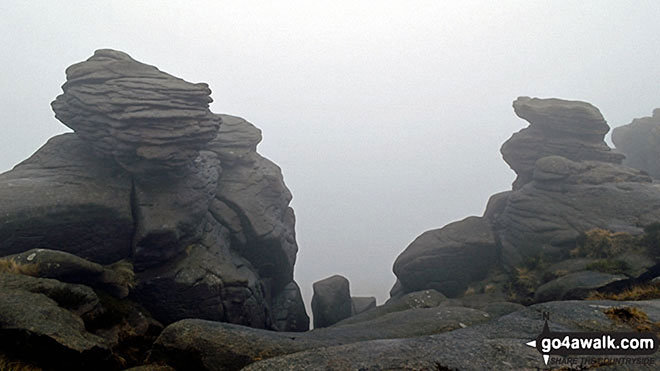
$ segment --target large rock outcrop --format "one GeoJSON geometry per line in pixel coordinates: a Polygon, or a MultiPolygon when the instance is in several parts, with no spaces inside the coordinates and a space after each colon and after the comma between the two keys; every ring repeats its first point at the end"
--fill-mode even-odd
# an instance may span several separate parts
{"type": "Polygon", "coordinates": [[[611,150],[604,141],[605,134],[609,131],[609,127],[598,109],[592,105],[585,102],[556,99],[544,99],[524,97],[519,97],[513,104],[514,112],[521,118],[529,122],[529,126],[515,134],[502,146],[501,151],[504,159],[518,176],[513,185],[514,190],[531,181],[536,161],[543,157],[551,155],[560,155],[575,161],[586,160],[592,160],[604,162],[621,163],[624,156],[611,150]]]}
{"type": "MultiPolygon", "coordinates": [[[[518,175],[512,190],[492,195],[482,217],[471,217],[422,234],[398,257],[393,267],[399,281],[391,295],[432,288],[450,296],[462,295],[466,292],[505,291],[516,285],[525,286],[532,301],[535,287],[559,276],[551,271],[543,279],[538,266],[555,263],[569,258],[579,236],[593,229],[640,234],[644,226],[660,221],[660,188],[646,172],[620,164],[624,156],[608,148],[603,139],[609,127],[596,107],[584,102],[520,97],[513,104],[515,114],[529,122],[528,127],[513,135],[501,148],[503,158],[518,175]]],[[[536,299],[550,300],[551,296],[536,299]]]]}
{"type": "Polygon", "coordinates": [[[136,274],[136,285],[130,297],[143,304],[166,324],[183,318],[200,318],[282,330],[306,330],[309,319],[304,311],[299,289],[293,280],[293,268],[297,251],[294,212],[289,206],[291,194],[284,183],[279,167],[255,152],[261,137],[260,130],[241,118],[213,113],[209,110],[210,90],[207,85],[190,83],[135,60],[124,53],[108,49],[96,51],[92,57],[68,68],[63,92],[52,104],[56,117],[76,132],[53,138],[30,158],[0,177],[0,256],[14,254],[36,248],[63,250],[97,263],[107,264],[123,259],[133,264],[136,274]]]}
{"type": "Polygon", "coordinates": [[[612,134],[612,140],[617,149],[625,155],[626,157],[623,163],[627,166],[646,171],[654,178],[660,179],[660,137],[660,109],[656,108],[651,117],[636,118],[630,123],[626,125],[614,128],[612,134]]]}

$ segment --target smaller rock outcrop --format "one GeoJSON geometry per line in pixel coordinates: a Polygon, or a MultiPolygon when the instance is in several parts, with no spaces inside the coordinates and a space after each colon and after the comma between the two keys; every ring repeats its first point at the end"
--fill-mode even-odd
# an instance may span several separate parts
{"type": "Polygon", "coordinates": [[[328,327],[352,315],[352,302],[350,294],[349,282],[345,277],[338,275],[334,275],[313,284],[313,295],[311,303],[314,321],[314,328],[328,327]]]}
{"type": "Polygon", "coordinates": [[[537,288],[535,294],[534,298],[536,302],[541,302],[557,300],[568,300],[583,299],[587,297],[590,292],[614,282],[620,281],[627,278],[623,275],[617,275],[600,272],[585,271],[572,273],[562,276],[544,284],[537,288]]]}
{"type": "Polygon", "coordinates": [[[505,160],[518,176],[513,185],[514,191],[531,181],[536,161],[543,157],[553,155],[560,155],[575,161],[590,160],[620,164],[625,156],[611,150],[604,141],[605,134],[609,131],[609,127],[598,109],[592,105],[585,102],[556,99],[544,99],[524,97],[519,97],[513,104],[514,111],[521,118],[529,122],[529,126],[515,134],[502,145],[501,152],[505,160]]]}
{"type": "Polygon", "coordinates": [[[463,293],[470,282],[477,281],[484,278],[490,268],[497,262],[498,252],[497,243],[490,224],[486,219],[478,217],[469,217],[464,220],[452,223],[440,229],[428,231],[417,237],[395,261],[393,270],[406,292],[416,291],[431,288],[451,297],[457,296],[463,293]]]}
{"type": "Polygon", "coordinates": [[[375,308],[377,304],[375,297],[351,297],[352,305],[352,316],[362,313],[371,309],[375,308]]]}
{"type": "Polygon", "coordinates": [[[660,179],[660,143],[660,108],[656,108],[651,117],[636,118],[630,123],[626,125],[614,128],[612,134],[612,140],[617,149],[625,155],[626,157],[623,163],[628,166],[645,171],[655,178],[660,179]]]}

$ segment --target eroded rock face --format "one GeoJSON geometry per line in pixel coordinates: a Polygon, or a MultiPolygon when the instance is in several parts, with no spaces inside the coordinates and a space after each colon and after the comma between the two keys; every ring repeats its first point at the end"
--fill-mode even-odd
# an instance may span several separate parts
{"type": "Polygon", "coordinates": [[[518,132],[502,145],[501,152],[505,160],[518,176],[513,185],[514,190],[519,188],[531,181],[536,161],[541,158],[552,155],[560,155],[575,161],[590,160],[620,164],[625,156],[611,150],[604,141],[605,134],[609,131],[609,127],[598,109],[592,105],[585,102],[556,99],[544,99],[524,97],[519,97],[513,104],[514,110],[517,115],[529,122],[530,126],[518,132]]]}
{"type": "Polygon", "coordinates": [[[115,160],[132,173],[174,170],[185,166],[194,160],[205,144],[216,137],[221,119],[209,111],[208,106],[211,101],[210,90],[206,84],[193,84],[165,73],[152,66],[138,62],[125,53],[113,50],[97,50],[87,61],[70,66],[66,71],[67,81],[62,88],[64,92],[51,104],[57,118],[73,130],[84,140],[88,142],[100,153],[115,160]]]}
{"type": "Polygon", "coordinates": [[[640,171],[620,165],[591,161],[575,162],[559,156],[540,158],[533,173],[533,182],[510,194],[506,207],[496,220],[497,231],[502,247],[502,264],[507,268],[518,266],[526,258],[533,258],[543,254],[545,260],[553,261],[575,247],[575,240],[582,233],[595,228],[632,233],[641,233],[641,227],[660,220],[660,186],[651,183],[651,178],[640,171]]]}
{"type": "Polygon", "coordinates": [[[134,226],[131,205],[132,180],[130,176],[111,159],[100,157],[91,151],[89,145],[75,134],[64,134],[52,138],[33,155],[10,171],[0,175],[0,256],[17,253],[34,248],[53,249],[67,251],[85,259],[104,264],[113,262],[130,256],[134,226]]]}
{"type": "Polygon", "coordinates": [[[497,263],[498,251],[497,244],[490,224],[486,219],[478,217],[469,217],[464,220],[452,223],[440,229],[425,232],[412,242],[394,263],[394,271],[406,292],[415,291],[431,288],[451,297],[458,296],[466,290],[469,283],[483,278],[490,267],[497,263]]]}
{"type": "Polygon", "coordinates": [[[622,152],[626,157],[623,163],[627,166],[646,171],[654,178],[660,178],[660,136],[660,109],[656,108],[651,117],[646,117],[634,119],[631,123],[613,129],[612,140],[618,150],[622,152]]]}
{"type": "Polygon", "coordinates": [[[295,216],[292,208],[288,206],[293,197],[284,183],[281,170],[276,164],[258,154],[255,150],[257,143],[261,141],[261,132],[247,121],[236,117],[223,115],[223,125],[217,138],[211,142],[208,148],[216,154],[223,164],[223,171],[218,183],[216,198],[211,205],[211,211],[215,217],[232,231],[233,245],[258,269],[261,276],[269,278],[278,292],[293,279],[293,268],[298,248],[295,236],[295,216]]]}

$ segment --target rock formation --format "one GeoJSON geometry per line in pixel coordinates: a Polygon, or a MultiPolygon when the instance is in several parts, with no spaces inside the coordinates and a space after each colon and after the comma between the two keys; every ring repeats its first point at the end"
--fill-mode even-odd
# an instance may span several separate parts
{"type": "Polygon", "coordinates": [[[501,151],[504,159],[518,176],[513,185],[514,190],[531,181],[535,164],[538,159],[551,155],[560,155],[575,161],[586,160],[592,160],[604,162],[621,163],[624,156],[612,151],[604,141],[605,134],[609,131],[609,127],[598,109],[589,103],[556,99],[544,99],[524,97],[519,97],[513,104],[514,112],[521,118],[529,122],[529,126],[515,134],[503,144],[501,151]]]}
{"type": "Polygon", "coordinates": [[[660,179],[660,137],[660,109],[656,107],[651,117],[638,118],[626,125],[614,128],[612,135],[612,140],[617,149],[625,155],[626,157],[623,163],[628,166],[645,171],[650,174],[653,178],[660,179]]]}
{"type": "Polygon", "coordinates": [[[126,54],[118,51],[106,49],[97,51],[86,61],[72,65],[66,71],[67,82],[62,86],[64,92],[51,104],[57,118],[77,133],[79,137],[104,156],[112,158],[132,173],[177,170],[193,162],[204,145],[215,138],[220,124],[220,118],[209,111],[210,90],[206,84],[193,84],[165,73],[154,67],[136,61],[126,54]]]}
{"type": "Polygon", "coordinates": [[[416,238],[397,259],[393,269],[403,286],[409,291],[416,291],[424,289],[434,289],[452,297],[462,294],[467,288],[469,282],[477,281],[484,278],[489,269],[498,258],[498,250],[495,238],[490,225],[486,219],[477,217],[470,217],[461,221],[449,224],[441,229],[428,231],[416,238]]]}
{"type": "Polygon", "coordinates": [[[295,216],[289,205],[292,196],[283,181],[280,169],[255,151],[262,134],[253,125],[237,117],[212,113],[209,109],[211,91],[206,84],[190,83],[135,60],[124,53],[112,50],[97,50],[89,60],[68,67],[63,93],[51,104],[57,118],[75,131],[52,139],[31,157],[0,177],[0,256],[14,254],[37,248],[65,251],[95,263],[107,264],[122,260],[132,262],[136,272],[136,283],[129,297],[146,306],[159,321],[168,323],[184,318],[198,318],[236,323],[261,328],[303,331],[309,326],[298,287],[292,279],[297,247],[294,230],[295,216]]]}
{"type": "MultiPolygon", "coordinates": [[[[660,221],[660,189],[645,172],[620,164],[624,156],[611,150],[603,140],[609,128],[597,108],[584,102],[522,97],[513,102],[515,114],[529,122],[529,127],[513,135],[501,148],[503,158],[518,175],[511,191],[502,192],[492,196],[482,217],[471,217],[422,234],[397,258],[393,268],[398,280],[391,293],[394,298],[415,290],[435,289],[448,296],[460,296],[467,292],[507,292],[514,286],[526,286],[531,301],[562,299],[566,293],[560,295],[540,294],[534,298],[534,291],[539,286],[566,273],[559,270],[542,272],[541,266],[569,259],[579,237],[588,231],[597,229],[635,234],[641,234],[643,226],[660,221]]],[[[618,261],[625,260],[625,255],[620,252],[607,257],[618,261]]],[[[636,251],[647,259],[654,260],[648,253],[636,251]]],[[[580,277],[594,276],[574,271],[580,277]]],[[[612,280],[600,279],[603,286],[612,280]]],[[[629,279],[640,272],[629,272],[629,279]]],[[[593,280],[589,280],[589,287],[594,289],[593,280]]]]}
{"type": "Polygon", "coordinates": [[[352,300],[350,294],[349,282],[345,277],[338,275],[334,275],[313,284],[312,308],[314,321],[314,328],[328,327],[352,315],[352,300]]]}

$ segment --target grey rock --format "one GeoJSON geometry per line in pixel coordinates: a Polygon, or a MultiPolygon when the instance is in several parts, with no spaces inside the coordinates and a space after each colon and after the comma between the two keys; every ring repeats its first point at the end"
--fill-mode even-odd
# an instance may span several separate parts
{"type": "Polygon", "coordinates": [[[497,261],[498,252],[497,245],[490,223],[486,219],[478,217],[469,217],[464,220],[452,223],[440,229],[428,231],[417,237],[395,261],[393,270],[402,284],[407,290],[414,291],[432,288],[448,296],[453,297],[460,295],[466,290],[469,283],[483,279],[491,266],[497,261]]]}
{"type": "Polygon", "coordinates": [[[313,284],[313,295],[311,304],[313,313],[314,323],[314,328],[320,328],[330,326],[342,320],[351,316],[352,304],[350,294],[349,282],[346,278],[339,275],[334,275],[313,284]]]}
{"type": "Polygon", "coordinates": [[[347,318],[335,324],[334,326],[339,326],[359,323],[373,320],[381,317],[387,314],[397,312],[413,309],[433,308],[437,307],[447,300],[446,296],[434,290],[430,289],[406,294],[400,297],[390,299],[384,304],[347,318]]]}
{"type": "Polygon", "coordinates": [[[644,117],[635,119],[630,123],[626,125],[614,128],[612,134],[612,140],[618,150],[623,153],[626,157],[623,163],[628,166],[645,171],[655,178],[660,178],[660,163],[657,158],[660,158],[660,109],[655,108],[651,117],[644,117]]]}
{"type": "Polygon", "coordinates": [[[389,295],[390,293],[390,298],[393,299],[403,296],[406,292],[407,291],[403,286],[399,279],[397,278],[396,282],[390,290],[389,295]]]}
{"type": "Polygon", "coordinates": [[[105,266],[85,260],[75,255],[61,251],[44,249],[32,249],[21,253],[5,257],[18,263],[27,265],[34,264],[37,271],[36,276],[43,278],[50,278],[69,283],[78,283],[101,289],[123,299],[127,296],[134,281],[132,266],[129,262],[121,261],[109,266],[105,266]]]}
{"type": "MultiPolygon", "coordinates": [[[[440,334],[406,339],[374,340],[309,350],[257,362],[243,368],[250,371],[283,369],[292,370],[335,370],[358,369],[379,370],[388,369],[429,370],[443,369],[482,370],[506,369],[533,370],[545,367],[540,353],[536,349],[525,345],[540,334],[544,324],[542,313],[550,312],[549,326],[551,331],[634,331],[631,326],[614,322],[603,313],[606,309],[614,307],[637,307],[647,314],[650,321],[657,321],[660,317],[660,300],[635,302],[589,301],[572,301],[552,302],[534,305],[488,322],[440,334]]],[[[652,356],[657,363],[646,367],[638,365],[618,365],[612,368],[618,370],[655,369],[660,358],[657,353],[652,356]]]]}
{"type": "Polygon", "coordinates": [[[293,281],[287,285],[273,301],[273,315],[277,329],[280,331],[301,332],[309,330],[309,318],[306,312],[299,286],[293,281]]]}
{"type": "Polygon", "coordinates": [[[277,297],[293,279],[293,268],[298,248],[295,235],[295,214],[289,206],[292,196],[285,184],[279,167],[256,153],[256,146],[261,140],[261,131],[242,118],[222,114],[223,124],[217,137],[208,144],[208,150],[214,152],[222,162],[223,171],[218,183],[216,197],[210,204],[210,210],[213,217],[231,232],[231,247],[253,265],[266,286],[266,290],[271,292],[272,297],[277,297]]]}
{"type": "MultiPolygon", "coordinates": [[[[148,309],[160,321],[166,324],[185,318],[196,318],[235,323],[260,328],[272,328],[272,321],[269,315],[263,286],[253,266],[219,239],[211,243],[206,242],[190,245],[183,255],[161,266],[138,273],[139,281],[134,291],[134,297],[148,309]]],[[[207,224],[207,228],[222,228],[207,224]]],[[[209,231],[206,235],[215,235],[209,231]]]]}
{"type": "Polygon", "coordinates": [[[481,309],[486,312],[493,318],[497,318],[507,314],[515,312],[521,310],[525,308],[524,306],[518,303],[509,302],[505,301],[499,301],[497,302],[493,302],[488,304],[481,309]]]}
{"type": "MultiPolygon", "coordinates": [[[[524,259],[542,256],[549,262],[557,261],[575,246],[575,240],[582,233],[595,228],[636,234],[642,232],[641,226],[660,220],[660,185],[649,183],[648,179],[628,168],[616,165],[587,162],[573,165],[585,170],[579,173],[573,173],[562,180],[545,180],[537,179],[511,194],[506,207],[494,223],[502,246],[502,264],[508,269],[520,265],[524,259]]],[[[544,166],[549,162],[567,163],[556,156],[545,161],[538,161],[544,166]]]]}
{"type": "Polygon", "coordinates": [[[217,183],[221,170],[217,157],[213,152],[202,151],[195,161],[175,175],[167,173],[147,176],[137,174],[134,178],[134,198],[137,229],[133,238],[135,247],[133,257],[137,271],[160,265],[182,253],[185,247],[199,240],[203,233],[204,221],[208,214],[210,202],[214,199],[217,183]]]}
{"type": "Polygon", "coordinates": [[[485,218],[492,222],[492,221],[496,220],[499,215],[503,211],[506,206],[509,197],[512,191],[503,191],[505,192],[496,193],[490,197],[487,203],[486,210],[484,211],[483,218],[485,218]]]}
{"type": "Polygon", "coordinates": [[[10,171],[0,175],[0,255],[9,255],[35,248],[62,250],[94,262],[107,264],[130,256],[134,223],[130,203],[132,186],[130,177],[112,161],[94,155],[87,144],[75,134],[64,134],[52,138],[33,155],[10,171]]]}
{"type": "Polygon", "coordinates": [[[154,344],[150,360],[165,362],[176,368],[195,368],[213,370],[237,369],[259,360],[302,351],[374,339],[405,338],[445,332],[477,324],[489,320],[490,316],[484,312],[468,308],[418,308],[405,311],[390,313],[371,321],[338,327],[324,328],[302,333],[271,332],[223,323],[190,319],[173,323],[164,330],[154,344]]]}
{"type": "MultiPolygon", "coordinates": [[[[101,311],[100,302],[99,298],[93,290],[87,286],[76,284],[64,283],[54,279],[40,278],[28,276],[20,274],[6,274],[0,273],[0,291],[7,290],[20,290],[36,294],[42,294],[54,301],[61,307],[84,319],[91,319],[99,315],[101,311]]],[[[30,306],[23,309],[28,311],[35,307],[30,306]]]]}
{"type": "MultiPolygon", "coordinates": [[[[86,331],[84,322],[80,317],[59,306],[57,302],[43,294],[17,289],[1,288],[0,293],[0,348],[6,353],[57,369],[83,369],[86,364],[90,368],[92,365],[110,361],[111,356],[109,341],[86,331]]],[[[0,281],[5,282],[5,276],[14,276],[4,274],[0,276],[0,281]]]]}
{"type": "Polygon", "coordinates": [[[598,109],[592,105],[585,102],[556,99],[544,99],[524,97],[519,97],[513,104],[514,110],[517,115],[529,122],[530,126],[513,135],[509,140],[502,145],[501,152],[504,159],[518,175],[513,185],[514,190],[518,189],[531,181],[536,161],[543,157],[554,155],[560,155],[575,161],[590,160],[620,164],[625,156],[611,150],[604,141],[605,134],[609,131],[609,127],[598,109]]]}
{"type": "Polygon", "coordinates": [[[614,282],[626,279],[628,277],[621,275],[616,275],[599,272],[589,271],[574,272],[558,278],[557,278],[538,287],[535,293],[534,298],[536,302],[541,302],[557,300],[585,299],[589,292],[605,286],[614,282]]]}
{"type": "Polygon", "coordinates": [[[186,166],[197,158],[199,150],[216,137],[221,119],[209,111],[210,90],[206,84],[193,84],[165,73],[152,66],[138,62],[125,53],[108,49],[97,50],[87,61],[72,65],[66,70],[67,81],[62,87],[63,93],[51,104],[57,118],[72,129],[98,152],[115,160],[132,173],[141,173],[161,170],[172,171],[186,166]]]}
{"type": "Polygon", "coordinates": [[[375,297],[351,297],[352,305],[352,316],[359,314],[371,309],[375,308],[377,304],[375,297]]]}

